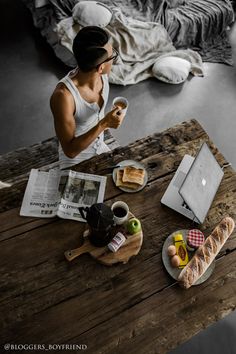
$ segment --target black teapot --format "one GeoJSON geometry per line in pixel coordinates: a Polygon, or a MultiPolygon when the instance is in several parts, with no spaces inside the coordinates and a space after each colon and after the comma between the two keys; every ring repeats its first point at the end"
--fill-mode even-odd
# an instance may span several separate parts
{"type": "Polygon", "coordinates": [[[86,220],[89,226],[90,231],[89,236],[90,241],[94,246],[98,247],[102,247],[106,245],[110,242],[112,238],[112,234],[111,232],[114,225],[114,216],[113,212],[110,207],[103,203],[96,203],[90,207],[79,207],[80,215],[81,213],[82,218],[86,220]]]}

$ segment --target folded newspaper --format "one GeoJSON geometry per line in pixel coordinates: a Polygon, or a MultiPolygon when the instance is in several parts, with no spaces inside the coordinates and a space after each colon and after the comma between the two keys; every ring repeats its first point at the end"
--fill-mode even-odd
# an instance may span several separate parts
{"type": "Polygon", "coordinates": [[[67,219],[71,219],[79,221],[86,221],[80,216],[79,207],[90,206],[95,203],[103,202],[105,191],[106,181],[106,177],[102,176],[78,172],[70,170],[62,171],[58,169],[53,169],[48,172],[40,171],[37,169],[32,169],[30,175],[23,200],[20,212],[20,215],[24,216],[39,217],[45,217],[47,218],[57,216],[67,219]]]}

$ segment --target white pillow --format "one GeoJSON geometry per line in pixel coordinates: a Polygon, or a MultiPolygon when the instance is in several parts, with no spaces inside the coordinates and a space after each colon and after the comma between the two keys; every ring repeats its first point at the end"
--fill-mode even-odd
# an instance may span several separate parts
{"type": "Polygon", "coordinates": [[[72,11],[72,15],[75,22],[79,23],[83,27],[87,26],[91,26],[106,27],[109,23],[112,17],[112,13],[110,9],[108,8],[103,4],[96,1],[81,1],[75,5],[72,11]]]}
{"type": "Polygon", "coordinates": [[[156,78],[162,81],[173,84],[178,84],[184,82],[187,78],[191,69],[191,63],[188,61],[184,59],[176,57],[164,57],[159,59],[158,59],[152,68],[153,74],[156,78]]]}
{"type": "Polygon", "coordinates": [[[35,8],[40,8],[45,6],[49,4],[49,1],[47,0],[35,0],[34,4],[35,2],[35,8]]]}

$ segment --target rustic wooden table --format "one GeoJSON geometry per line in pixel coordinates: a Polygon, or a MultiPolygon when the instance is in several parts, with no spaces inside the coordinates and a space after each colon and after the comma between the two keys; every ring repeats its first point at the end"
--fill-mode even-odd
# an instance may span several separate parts
{"type": "MultiPolygon", "coordinates": [[[[102,169],[125,159],[132,159],[142,162],[148,172],[148,183],[144,190],[135,194],[124,193],[115,187],[110,176],[108,176],[105,199],[108,206],[115,200],[122,200],[128,203],[132,212],[142,221],[144,240],[140,253],[126,264],[119,264],[109,267],[100,264],[87,254],[80,257],[69,263],[64,256],[64,251],[81,245],[85,224],[56,218],[52,219],[38,219],[19,216],[19,208],[13,208],[0,214],[0,343],[21,344],[68,344],[81,345],[89,353],[166,353],[211,324],[222,318],[235,309],[236,299],[236,232],[233,233],[219,255],[212,275],[204,284],[184,290],[168,275],[162,263],[161,252],[164,240],[173,231],[192,227],[191,221],[161,205],[160,200],[166,188],[185,153],[195,155],[203,141],[207,141],[220,164],[227,162],[212,143],[204,130],[194,119],[178,125],[163,132],[147,137],[78,165],[75,170],[99,173],[102,169]]],[[[228,167],[207,218],[201,228],[207,236],[224,215],[231,215],[236,221],[236,174],[231,167],[228,167]]],[[[18,204],[20,205],[26,182],[18,184],[18,204]]],[[[61,348],[60,352],[70,352],[61,348]]]]}

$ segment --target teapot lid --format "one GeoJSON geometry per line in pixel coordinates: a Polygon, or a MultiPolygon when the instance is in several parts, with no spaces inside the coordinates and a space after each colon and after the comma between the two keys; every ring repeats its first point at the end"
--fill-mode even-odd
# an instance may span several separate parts
{"type": "Polygon", "coordinates": [[[88,224],[93,228],[98,230],[101,229],[105,229],[109,226],[112,226],[114,223],[114,216],[113,212],[110,207],[103,203],[97,203],[92,205],[89,211],[87,219],[88,224]]]}

